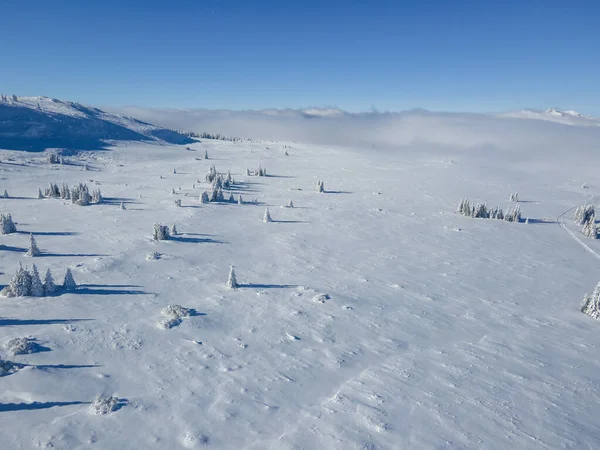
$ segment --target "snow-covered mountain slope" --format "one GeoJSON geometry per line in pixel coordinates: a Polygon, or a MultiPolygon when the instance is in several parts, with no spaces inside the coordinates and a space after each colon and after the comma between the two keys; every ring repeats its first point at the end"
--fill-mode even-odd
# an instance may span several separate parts
{"type": "MultiPolygon", "coordinates": [[[[5,448],[115,449],[242,449],[600,448],[600,359],[600,323],[578,311],[580,301],[600,280],[600,241],[585,238],[570,219],[573,206],[594,201],[600,193],[598,131],[535,121],[460,117],[448,123],[437,116],[407,124],[440,142],[401,139],[389,148],[278,142],[228,142],[207,140],[184,146],[121,142],[109,152],[84,152],[70,158],[73,164],[48,165],[41,154],[0,151],[0,194],[6,189],[10,198],[0,198],[0,208],[17,222],[18,233],[0,236],[0,284],[6,285],[19,264],[51,270],[58,282],[69,266],[80,288],[53,297],[0,298],[0,357],[21,365],[0,375],[0,441],[5,448]],[[525,224],[463,217],[455,213],[460,198],[509,208],[509,193],[518,192],[525,224]],[[81,207],[59,199],[37,199],[38,187],[65,182],[71,185],[85,181],[104,195],[103,203],[81,207]],[[210,186],[202,181],[212,164],[237,180],[231,192],[246,203],[200,204],[199,195],[210,186]],[[180,305],[193,311],[172,329],[158,328],[166,305],[180,305]],[[90,404],[97,395],[118,397],[117,411],[96,416],[90,404]],[[37,338],[32,354],[9,355],[6,346],[12,338],[37,338]],[[154,223],[176,224],[180,235],[159,243],[150,239],[154,223]],[[34,234],[43,256],[25,257],[30,232],[34,234]],[[231,291],[225,287],[230,264],[235,267],[240,288],[231,291]],[[267,169],[268,177],[246,176],[246,170],[260,165],[267,169]],[[261,221],[267,205],[275,222],[261,221]],[[317,180],[324,180],[325,193],[314,192],[317,180]],[[159,259],[147,260],[149,253],[159,252],[159,259]],[[283,208],[292,199],[295,208],[283,208]]],[[[327,120],[332,134],[343,136],[339,122],[327,120]]],[[[390,142],[397,135],[380,126],[390,142]]]]}
{"type": "Polygon", "coordinates": [[[530,119],[545,120],[569,125],[580,126],[600,126],[600,119],[584,114],[579,113],[571,110],[561,111],[555,108],[550,108],[546,110],[540,111],[527,109],[499,114],[498,117],[506,117],[530,119]]]}
{"type": "Polygon", "coordinates": [[[96,108],[84,106],[80,104],[42,97],[20,97],[14,102],[10,96],[7,102],[0,102],[0,149],[40,151],[50,148],[62,148],[76,150],[100,149],[106,141],[161,141],[174,144],[183,144],[190,141],[187,137],[167,129],[117,114],[108,113],[96,108]]]}

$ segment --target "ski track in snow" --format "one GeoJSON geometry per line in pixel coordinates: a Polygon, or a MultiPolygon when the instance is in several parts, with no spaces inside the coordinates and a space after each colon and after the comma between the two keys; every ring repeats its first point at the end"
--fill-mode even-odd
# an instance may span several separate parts
{"type": "Polygon", "coordinates": [[[586,244],[570,230],[568,228],[564,222],[563,217],[567,214],[575,209],[577,207],[572,207],[564,212],[557,218],[557,222],[562,229],[574,240],[583,248],[589,253],[593,255],[596,259],[600,260],[600,255],[597,253],[586,244]]]}

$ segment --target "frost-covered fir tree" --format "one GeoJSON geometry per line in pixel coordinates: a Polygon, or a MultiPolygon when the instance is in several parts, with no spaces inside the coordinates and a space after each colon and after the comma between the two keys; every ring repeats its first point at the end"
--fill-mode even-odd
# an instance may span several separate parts
{"type": "Polygon", "coordinates": [[[209,158],[207,150],[205,150],[204,157],[205,160],[208,160],[209,158]]]}
{"type": "Polygon", "coordinates": [[[172,190],[171,194],[174,195],[176,194],[176,192],[174,188],[172,188],[172,190]]]}
{"type": "Polygon", "coordinates": [[[74,290],[78,287],[75,281],[70,268],[67,268],[66,270],[64,279],[63,284],[63,288],[66,290],[74,290]]]}
{"type": "Polygon", "coordinates": [[[174,203],[176,207],[181,207],[181,199],[178,199],[174,200],[174,203]]]}
{"type": "Polygon", "coordinates": [[[595,208],[594,204],[585,204],[587,205],[582,205],[577,208],[574,215],[573,219],[575,223],[579,225],[583,225],[588,222],[592,216],[595,216],[595,208]]]}
{"type": "Polygon", "coordinates": [[[235,199],[233,193],[230,193],[230,195],[228,201],[230,203],[235,203],[235,199]]]}
{"type": "Polygon", "coordinates": [[[173,168],[173,174],[176,174],[177,173],[175,168],[173,168]]]}
{"type": "Polygon", "coordinates": [[[43,286],[44,295],[47,296],[51,295],[55,293],[57,289],[53,278],[50,269],[48,268],[46,272],[44,281],[43,286]]]}
{"type": "Polygon", "coordinates": [[[224,202],[225,200],[223,192],[221,188],[220,187],[217,191],[217,202],[224,202]]]}
{"type": "Polygon", "coordinates": [[[170,229],[170,235],[173,236],[177,236],[178,234],[177,228],[175,223],[173,223],[170,229]]]}
{"type": "Polygon", "coordinates": [[[91,202],[95,204],[101,203],[103,200],[103,198],[100,189],[99,189],[92,191],[92,195],[91,202]]]}
{"type": "Polygon", "coordinates": [[[268,207],[266,207],[264,215],[263,220],[265,223],[272,222],[274,222],[273,221],[270,214],[268,207]]]}
{"type": "Polygon", "coordinates": [[[120,208],[121,210],[125,210],[126,208],[124,202],[121,202],[120,204],[120,208]]]}
{"type": "Polygon", "coordinates": [[[227,288],[232,289],[236,289],[238,286],[238,284],[233,266],[230,266],[230,269],[227,284],[227,288]]]}
{"type": "Polygon", "coordinates": [[[583,235],[589,238],[593,239],[597,239],[598,235],[598,230],[596,224],[595,217],[593,214],[589,219],[583,226],[582,231],[583,235]]]}
{"type": "Polygon", "coordinates": [[[6,189],[5,189],[3,194],[2,197],[5,198],[9,198],[9,195],[6,189]]]}
{"type": "Polygon", "coordinates": [[[515,192],[510,194],[510,201],[513,202],[519,202],[519,196],[518,192],[515,192]]]}
{"type": "Polygon", "coordinates": [[[28,249],[26,256],[31,257],[37,257],[41,255],[41,252],[38,247],[35,238],[32,233],[30,235],[28,249]]]}
{"type": "Polygon", "coordinates": [[[200,203],[205,204],[209,203],[209,196],[207,191],[203,191],[200,197],[200,203]]]}
{"type": "Polygon", "coordinates": [[[243,203],[243,199],[241,195],[239,195],[238,200],[238,205],[243,205],[244,201],[243,203]]]}
{"type": "Polygon", "coordinates": [[[41,190],[41,188],[38,188],[38,199],[43,199],[45,198],[41,190]]]}
{"type": "Polygon", "coordinates": [[[170,236],[169,230],[167,226],[164,226],[158,223],[154,224],[152,239],[157,241],[164,240],[168,240],[170,236]]]}
{"type": "Polygon", "coordinates": [[[323,193],[325,192],[324,188],[324,184],[322,180],[319,180],[316,185],[315,190],[318,192],[323,193]]]}
{"type": "Polygon", "coordinates": [[[294,205],[292,200],[290,199],[286,206],[288,208],[294,208],[294,205]]]}
{"type": "Polygon", "coordinates": [[[17,232],[17,230],[16,226],[13,221],[10,213],[8,214],[0,214],[0,234],[4,235],[13,233],[17,232]]]}
{"type": "Polygon", "coordinates": [[[29,296],[31,291],[31,275],[26,271],[19,262],[19,266],[16,271],[9,283],[1,292],[3,296],[10,297],[20,297],[29,296]]]}
{"type": "Polygon", "coordinates": [[[598,283],[595,288],[593,293],[591,296],[587,294],[584,297],[583,301],[582,301],[580,310],[585,314],[590,316],[595,319],[600,319],[600,283],[598,283]]]}
{"type": "Polygon", "coordinates": [[[518,205],[513,208],[510,208],[504,216],[504,220],[510,222],[521,222],[521,213],[520,208],[518,205]]]}
{"type": "Polygon", "coordinates": [[[31,288],[30,295],[34,297],[42,297],[44,294],[44,289],[40,277],[39,273],[35,264],[34,263],[32,267],[31,278],[31,288]]]}

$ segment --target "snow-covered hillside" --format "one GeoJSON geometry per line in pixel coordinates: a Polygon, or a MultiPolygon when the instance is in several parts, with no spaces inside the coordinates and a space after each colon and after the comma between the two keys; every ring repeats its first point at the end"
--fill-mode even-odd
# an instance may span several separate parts
{"type": "MultiPolygon", "coordinates": [[[[118,143],[103,151],[88,151],[69,157],[69,164],[49,165],[43,155],[7,150],[0,152],[0,194],[6,189],[9,198],[0,198],[0,212],[11,214],[18,232],[0,236],[1,284],[7,285],[20,263],[44,274],[49,267],[59,283],[68,266],[79,287],[50,297],[0,298],[0,356],[13,364],[0,365],[0,440],[6,448],[113,449],[236,449],[599,448],[600,323],[578,311],[580,301],[600,280],[600,241],[585,238],[570,218],[575,207],[595,200],[600,191],[598,129],[568,127],[548,122],[463,115],[448,117],[418,113],[399,123],[325,117],[283,125],[279,116],[270,120],[276,133],[294,132],[326,141],[230,142],[208,140],[180,146],[138,141],[118,143]],[[465,217],[455,213],[461,197],[504,208],[519,205],[527,224],[465,217]],[[38,189],[65,182],[72,186],[82,182],[102,191],[103,202],[80,207],[58,198],[38,198],[38,189]],[[213,163],[219,173],[232,172],[234,202],[200,204],[201,193],[211,187],[204,179],[213,163]],[[179,234],[163,242],[150,239],[156,222],[177,228],[179,234]],[[31,232],[43,255],[26,257],[31,232]],[[234,266],[239,288],[226,288],[230,266],[234,266]],[[33,352],[14,355],[17,341],[33,352]],[[376,131],[387,146],[370,145],[376,131]],[[249,176],[260,164],[269,176],[249,176]],[[92,405],[96,396],[116,398],[92,405]],[[365,145],[358,141],[361,130],[369,136],[365,145]],[[274,222],[262,221],[267,206],[274,222]],[[311,135],[327,125],[330,133],[311,135]],[[322,179],[325,193],[313,188],[322,179]],[[519,203],[508,201],[518,191],[519,203]]],[[[236,116],[231,124],[215,131],[235,136],[242,119],[236,116]]],[[[261,119],[263,133],[269,119],[261,119]]]]}
{"type": "Polygon", "coordinates": [[[73,150],[96,150],[102,148],[109,141],[158,141],[174,144],[184,144],[190,141],[186,137],[173,131],[118,114],[107,113],[99,109],[61,100],[41,96],[39,97],[9,97],[4,101],[0,101],[0,148],[33,151],[42,151],[48,148],[57,148],[73,150]]]}

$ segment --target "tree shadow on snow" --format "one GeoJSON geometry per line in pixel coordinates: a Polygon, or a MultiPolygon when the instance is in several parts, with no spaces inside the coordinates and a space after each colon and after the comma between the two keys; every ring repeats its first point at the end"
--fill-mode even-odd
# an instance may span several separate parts
{"type": "Polygon", "coordinates": [[[536,219],[528,218],[528,223],[531,224],[557,224],[557,221],[553,220],[540,219],[536,219]]]}
{"type": "Polygon", "coordinates": [[[0,251],[11,251],[16,252],[25,253],[29,250],[25,248],[24,248],[9,246],[1,244],[0,245],[0,251]]]}
{"type": "Polygon", "coordinates": [[[32,234],[35,236],[71,236],[78,235],[81,233],[75,232],[57,232],[27,231],[17,231],[16,233],[20,234],[24,234],[27,235],[32,234]]]}
{"type": "Polygon", "coordinates": [[[267,289],[277,289],[282,288],[280,289],[291,288],[297,288],[300,286],[296,285],[273,284],[267,284],[245,283],[241,283],[243,284],[238,284],[237,288],[244,288],[267,289]]]}
{"type": "Polygon", "coordinates": [[[72,254],[68,253],[64,254],[52,253],[48,253],[42,252],[42,254],[38,257],[106,257],[110,255],[102,254],[72,254]]]}
{"type": "Polygon", "coordinates": [[[10,196],[7,198],[2,197],[0,200],[0,201],[9,200],[18,200],[33,199],[37,199],[37,197],[32,197],[14,196],[10,196]]]}
{"type": "Polygon", "coordinates": [[[63,406],[76,405],[91,404],[91,402],[71,401],[73,402],[44,402],[22,403],[12,403],[0,404],[0,412],[8,412],[30,410],[37,410],[63,406]]]}
{"type": "Polygon", "coordinates": [[[325,190],[324,193],[327,194],[351,194],[353,193],[349,191],[345,191],[337,190],[339,191],[331,190],[325,190]]]}
{"type": "Polygon", "coordinates": [[[71,369],[89,368],[93,368],[104,367],[101,365],[92,364],[86,365],[80,365],[76,364],[72,365],[64,364],[49,364],[43,365],[23,364],[24,367],[32,367],[47,372],[53,369],[58,369],[62,370],[71,369]]]}
{"type": "Polygon", "coordinates": [[[272,220],[273,223],[311,223],[307,221],[295,220],[272,220]]]}
{"type": "Polygon", "coordinates": [[[61,324],[67,324],[77,322],[95,320],[93,319],[0,319],[0,326],[11,326],[34,325],[38,325],[61,324]]]}
{"type": "MultiPolygon", "coordinates": [[[[146,295],[150,293],[140,290],[111,289],[99,289],[95,287],[90,287],[87,285],[79,285],[76,290],[66,291],[63,293],[71,293],[81,295],[146,295]]],[[[96,285],[90,285],[93,286],[98,286],[96,285]]]]}
{"type": "Polygon", "coordinates": [[[179,236],[180,235],[176,236],[171,236],[169,239],[170,241],[186,243],[206,243],[223,244],[226,242],[218,240],[217,240],[210,238],[199,238],[179,236]]]}

